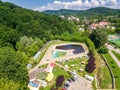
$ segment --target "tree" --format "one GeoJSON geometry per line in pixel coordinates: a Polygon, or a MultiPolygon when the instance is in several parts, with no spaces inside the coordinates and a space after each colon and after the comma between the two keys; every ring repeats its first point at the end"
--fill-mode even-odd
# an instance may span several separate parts
{"type": "Polygon", "coordinates": [[[94,50],[95,48],[94,44],[88,37],[86,40],[86,43],[90,50],[94,50]]]}
{"type": "Polygon", "coordinates": [[[12,80],[7,79],[3,78],[0,78],[0,90],[18,90],[20,86],[19,83],[17,83],[12,80]]]}
{"type": "Polygon", "coordinates": [[[56,82],[56,87],[58,87],[62,86],[62,85],[64,81],[64,77],[65,76],[61,75],[57,77],[56,82]]]}
{"type": "Polygon", "coordinates": [[[95,58],[92,52],[90,51],[89,55],[90,57],[86,66],[85,69],[87,72],[92,73],[96,67],[95,60],[95,58]]]}
{"type": "Polygon", "coordinates": [[[13,49],[9,48],[3,48],[1,49],[0,50],[0,77],[7,78],[10,80],[13,80],[15,82],[20,83],[20,85],[25,85],[25,86],[27,85],[28,77],[28,71],[26,65],[27,67],[28,60],[27,62],[26,58],[22,53],[14,51],[13,49]]]}
{"type": "Polygon", "coordinates": [[[103,46],[99,48],[98,52],[104,54],[108,53],[108,48],[105,46],[103,46]]]}
{"type": "Polygon", "coordinates": [[[118,28],[116,28],[116,33],[120,33],[120,27],[118,28]]]}
{"type": "Polygon", "coordinates": [[[106,31],[101,29],[96,29],[98,30],[94,30],[91,34],[90,37],[92,41],[93,41],[96,48],[98,48],[104,45],[107,41],[107,32],[106,31]]]}

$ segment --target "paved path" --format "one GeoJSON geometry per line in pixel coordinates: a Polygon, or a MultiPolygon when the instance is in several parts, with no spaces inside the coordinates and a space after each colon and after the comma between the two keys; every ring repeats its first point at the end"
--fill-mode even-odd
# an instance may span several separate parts
{"type": "Polygon", "coordinates": [[[114,46],[106,44],[107,48],[109,49],[109,53],[114,60],[117,64],[120,69],[120,62],[117,57],[113,54],[111,50],[113,50],[117,52],[118,53],[120,53],[120,49],[115,49],[114,46]]]}
{"type": "MultiPolygon", "coordinates": [[[[70,87],[66,90],[93,90],[92,88],[92,84],[91,81],[89,81],[82,77],[78,75],[77,76],[77,80],[75,82],[71,82],[70,85],[70,87]]],[[[71,72],[73,72],[63,66],[57,63],[55,64],[67,71],[71,72]]]]}
{"type": "Polygon", "coordinates": [[[117,64],[120,69],[120,62],[116,56],[110,51],[112,50],[109,50],[109,52],[111,56],[117,64]]]}
{"type": "Polygon", "coordinates": [[[107,46],[109,50],[113,50],[120,54],[120,49],[119,48],[115,48],[115,46],[108,44],[105,45],[107,46]]]}

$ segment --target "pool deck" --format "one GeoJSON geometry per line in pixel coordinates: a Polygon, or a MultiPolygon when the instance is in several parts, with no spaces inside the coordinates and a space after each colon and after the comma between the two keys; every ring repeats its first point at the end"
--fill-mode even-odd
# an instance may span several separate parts
{"type": "Polygon", "coordinates": [[[57,44],[53,45],[50,46],[41,60],[39,65],[41,65],[49,63],[53,61],[67,60],[72,59],[78,58],[83,56],[87,54],[88,54],[88,50],[85,44],[81,43],[65,43],[61,44],[57,44]],[[81,45],[83,48],[85,52],[77,54],[73,54],[72,51],[73,53],[73,49],[69,50],[66,50],[67,53],[66,56],[64,56],[56,58],[52,58],[52,51],[55,50],[59,50],[55,48],[57,47],[55,46],[65,45],[69,45],[67,44],[81,45]]]}

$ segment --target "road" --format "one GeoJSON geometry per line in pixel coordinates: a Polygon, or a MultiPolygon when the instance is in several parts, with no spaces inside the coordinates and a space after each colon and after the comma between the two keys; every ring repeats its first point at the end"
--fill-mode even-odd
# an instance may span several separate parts
{"type": "Polygon", "coordinates": [[[109,49],[109,53],[114,60],[117,64],[120,69],[120,62],[117,57],[113,54],[111,50],[113,50],[117,52],[118,53],[120,53],[120,49],[115,49],[114,46],[106,44],[107,48],[109,49]]]}

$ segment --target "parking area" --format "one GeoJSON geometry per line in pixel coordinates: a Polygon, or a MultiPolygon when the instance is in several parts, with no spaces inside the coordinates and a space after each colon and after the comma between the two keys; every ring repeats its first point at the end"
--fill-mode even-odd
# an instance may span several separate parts
{"type": "Polygon", "coordinates": [[[78,76],[76,80],[75,78],[75,81],[73,81],[69,82],[69,88],[68,86],[67,90],[93,90],[92,87],[91,82],[83,78],[78,76]]]}

